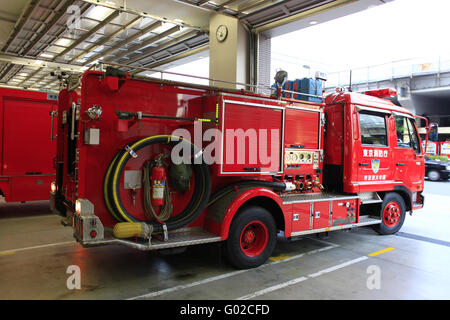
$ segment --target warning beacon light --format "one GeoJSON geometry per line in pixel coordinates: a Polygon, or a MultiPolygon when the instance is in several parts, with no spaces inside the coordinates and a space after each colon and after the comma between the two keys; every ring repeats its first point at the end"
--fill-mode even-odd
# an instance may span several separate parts
{"type": "Polygon", "coordinates": [[[389,98],[394,97],[397,95],[397,91],[393,89],[389,88],[385,88],[385,89],[372,90],[364,92],[365,95],[368,95],[380,98],[389,98]]]}

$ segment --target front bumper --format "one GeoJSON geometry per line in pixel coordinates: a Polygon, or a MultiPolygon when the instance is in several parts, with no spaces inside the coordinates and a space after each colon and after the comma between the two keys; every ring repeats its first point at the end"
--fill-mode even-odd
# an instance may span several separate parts
{"type": "Polygon", "coordinates": [[[423,192],[418,192],[416,196],[416,201],[413,201],[412,206],[412,210],[422,209],[424,207],[425,199],[425,195],[424,197],[423,192]]]}
{"type": "Polygon", "coordinates": [[[442,170],[444,171],[440,171],[441,177],[442,179],[447,180],[449,179],[450,175],[450,170],[442,170]]]}

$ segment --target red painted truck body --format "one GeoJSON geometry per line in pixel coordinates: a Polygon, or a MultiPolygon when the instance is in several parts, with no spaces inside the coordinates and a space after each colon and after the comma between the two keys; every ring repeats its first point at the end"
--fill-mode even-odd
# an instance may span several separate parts
{"type": "MultiPolygon", "coordinates": [[[[88,71],[83,75],[80,90],[74,91],[62,90],[59,95],[56,191],[50,195],[54,210],[73,225],[75,238],[86,247],[107,244],[121,244],[143,250],[153,250],[219,241],[224,241],[231,263],[240,268],[253,267],[265,262],[273,249],[277,231],[283,231],[286,238],[374,224],[383,235],[398,232],[407,212],[423,207],[424,158],[413,115],[407,110],[393,105],[390,101],[369,95],[346,92],[331,93],[322,104],[262,95],[241,91],[173,82],[113,75],[98,71],[88,71]],[[146,208],[144,185],[146,181],[163,186],[167,183],[168,189],[159,189],[159,196],[168,196],[173,207],[168,221],[160,221],[157,216],[149,217],[146,208]],[[192,171],[187,188],[181,191],[173,186],[186,174],[173,175],[175,149],[189,160],[192,171]],[[163,181],[145,175],[145,166],[149,161],[160,170],[166,169],[163,181]]],[[[156,216],[169,207],[156,206],[156,216]]]]}
{"type": "MultiPolygon", "coordinates": [[[[2,138],[0,142],[1,157],[0,178],[0,189],[7,202],[18,202],[38,200],[47,200],[51,182],[55,179],[55,170],[53,166],[53,160],[56,154],[56,140],[51,138],[51,120],[50,113],[57,110],[57,95],[38,92],[4,88],[0,88],[0,123],[2,138]]],[[[56,120],[53,128],[56,135],[56,120]]]]}

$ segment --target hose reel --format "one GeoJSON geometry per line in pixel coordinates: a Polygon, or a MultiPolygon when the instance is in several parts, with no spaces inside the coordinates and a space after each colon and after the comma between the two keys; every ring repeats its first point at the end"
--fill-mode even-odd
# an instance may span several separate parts
{"type": "MultiPolygon", "coordinates": [[[[198,154],[200,149],[188,141],[181,138],[169,135],[158,135],[141,139],[134,142],[117,153],[109,165],[106,172],[103,184],[103,193],[106,206],[111,215],[119,222],[142,223],[149,225],[154,233],[161,233],[166,228],[170,231],[186,226],[196,220],[206,207],[210,196],[211,184],[211,179],[209,169],[204,162],[192,164],[192,174],[194,175],[195,183],[194,189],[191,198],[189,202],[182,212],[175,216],[167,218],[163,224],[159,221],[140,221],[128,212],[123,203],[120,197],[120,181],[127,163],[132,158],[137,157],[137,152],[141,149],[147,146],[161,144],[173,147],[180,143],[189,143],[192,155],[198,154]]],[[[149,176],[151,171],[147,171],[149,176]]]]}

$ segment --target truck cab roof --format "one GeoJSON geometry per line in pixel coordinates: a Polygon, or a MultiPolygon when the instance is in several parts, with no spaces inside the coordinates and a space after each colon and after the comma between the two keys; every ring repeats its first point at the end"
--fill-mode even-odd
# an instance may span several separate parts
{"type": "Polygon", "coordinates": [[[414,117],[414,114],[407,109],[396,105],[389,100],[368,95],[361,93],[344,91],[330,94],[325,98],[325,104],[347,103],[361,105],[376,108],[409,115],[414,117]]]}

